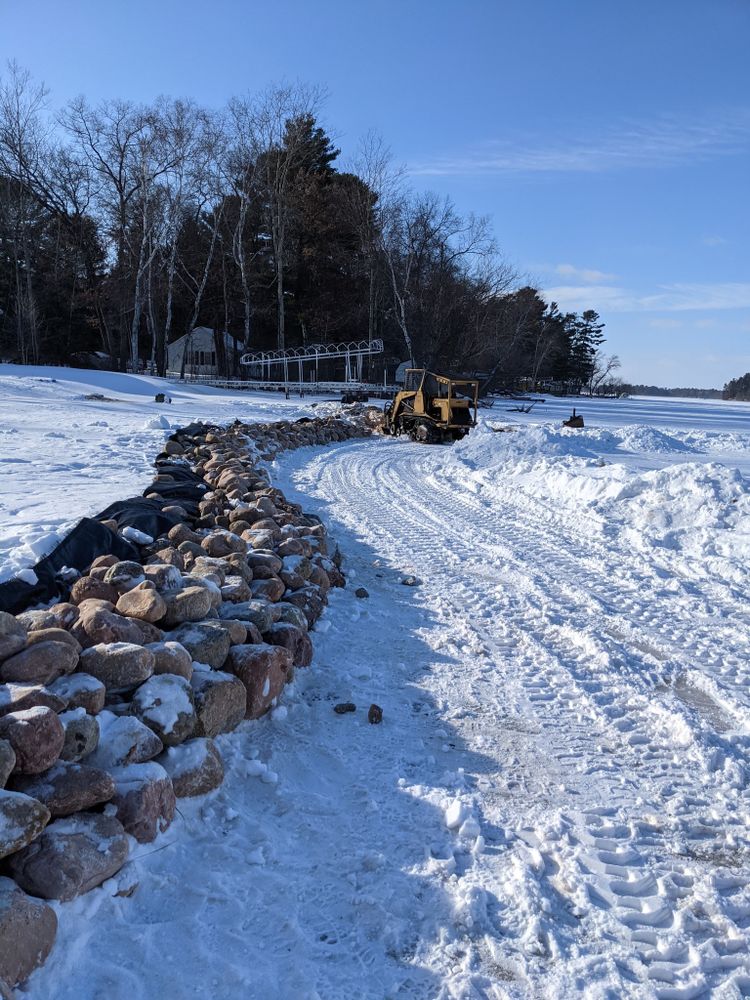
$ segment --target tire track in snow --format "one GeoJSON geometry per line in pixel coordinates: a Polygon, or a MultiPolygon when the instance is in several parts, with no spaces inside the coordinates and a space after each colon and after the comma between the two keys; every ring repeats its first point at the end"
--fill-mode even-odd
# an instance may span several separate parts
{"type": "MultiPolygon", "coordinates": [[[[658,695],[660,672],[703,655],[708,620],[705,596],[666,592],[660,572],[619,551],[613,567],[613,553],[595,542],[591,556],[581,556],[581,541],[570,524],[509,485],[502,509],[488,506],[459,483],[439,480],[440,451],[401,443],[368,441],[340,446],[315,457],[294,479],[304,488],[337,505],[335,514],[393,562],[426,578],[423,593],[444,625],[441,640],[462,653],[468,672],[453,691],[444,678],[437,679],[449,720],[486,753],[509,712],[533,716],[561,784],[551,838],[542,816],[551,806],[552,783],[528,781],[523,787],[539,799],[522,807],[532,827],[516,824],[516,841],[531,853],[523,871],[528,887],[500,922],[507,939],[501,952],[526,951],[526,972],[534,978],[548,957],[563,948],[571,958],[588,936],[609,934],[608,955],[594,947],[597,960],[615,967],[624,987],[665,998],[697,996],[721,985],[742,996],[750,983],[747,952],[750,899],[748,893],[743,741],[723,740],[685,704],[658,695]],[[730,865],[746,869],[735,876],[716,871],[730,865]],[[521,927],[534,919],[532,942],[521,927]]],[[[462,874],[489,891],[507,882],[507,859],[493,864],[486,855],[462,874]]],[[[478,800],[513,822],[514,805],[489,789],[478,800]]],[[[534,762],[520,760],[518,770],[532,775],[534,762]]],[[[721,665],[715,653],[706,664],[710,670],[721,665]]]]}

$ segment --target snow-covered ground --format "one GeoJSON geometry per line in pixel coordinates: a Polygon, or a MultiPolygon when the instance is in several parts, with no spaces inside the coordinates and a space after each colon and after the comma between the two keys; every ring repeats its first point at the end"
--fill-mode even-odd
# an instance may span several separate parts
{"type": "MultiPolygon", "coordinates": [[[[579,403],[588,424],[582,432],[559,429],[571,402],[556,401],[525,416],[496,405],[466,440],[448,449],[379,438],[290,453],[273,465],[274,478],[289,495],[326,518],[345,554],[350,586],[335,595],[314,636],[315,658],[273,714],[220,739],[228,780],[205,801],[180,800],[180,817],[154,845],[136,847],[132,864],[115,882],[61,907],[58,944],[47,966],[30,979],[29,998],[149,1000],[154,997],[312,998],[737,997],[750,995],[750,603],[750,407],[664,399],[579,403]],[[383,706],[383,725],[367,725],[369,703],[383,706]],[[332,706],[351,699],[357,713],[338,716],[332,706]],[[401,584],[406,573],[420,578],[417,588],[401,584]],[[130,899],[113,895],[139,881],[130,899]],[[357,600],[353,587],[365,586],[370,598],[357,600]]],[[[132,475],[147,483],[149,454],[163,432],[142,430],[148,416],[232,418],[240,412],[289,413],[288,403],[187,394],[179,401],[170,408],[129,400],[126,430],[143,453],[132,475]]],[[[48,431],[103,419],[119,434],[115,420],[68,396],[39,397],[15,391],[12,415],[31,452],[48,431]]],[[[96,426],[85,427],[78,461],[100,455],[96,426]]],[[[23,497],[12,466],[1,475],[23,497]]],[[[67,491],[77,481],[61,469],[58,482],[67,491]]]]}

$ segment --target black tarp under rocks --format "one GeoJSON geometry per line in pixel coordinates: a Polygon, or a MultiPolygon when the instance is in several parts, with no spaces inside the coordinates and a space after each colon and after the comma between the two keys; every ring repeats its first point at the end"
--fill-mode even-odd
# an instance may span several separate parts
{"type": "Polygon", "coordinates": [[[36,585],[15,578],[0,584],[0,611],[17,614],[34,605],[67,598],[73,579],[67,579],[60,573],[65,569],[76,571],[73,577],[85,571],[98,556],[113,555],[126,560],[138,560],[138,551],[136,547],[101,523],[106,520],[113,520],[120,530],[129,526],[154,538],[166,533],[183,519],[179,514],[164,511],[163,507],[176,505],[182,508],[190,520],[198,516],[198,504],[209,488],[203,479],[186,465],[163,454],[156,461],[156,474],[170,478],[156,480],[139,496],[115,502],[94,517],[82,519],[58,545],[32,568],[37,578],[36,585]],[[158,494],[161,499],[148,499],[149,494],[158,494]]]}
{"type": "Polygon", "coordinates": [[[83,518],[53,550],[33,567],[38,582],[32,585],[16,577],[0,584],[0,610],[17,615],[32,605],[47,603],[57,598],[68,597],[71,581],[67,581],[61,574],[64,569],[76,570],[78,575],[90,566],[91,562],[99,556],[112,554],[123,560],[137,560],[139,551],[129,542],[114,533],[97,519],[83,518]]]}

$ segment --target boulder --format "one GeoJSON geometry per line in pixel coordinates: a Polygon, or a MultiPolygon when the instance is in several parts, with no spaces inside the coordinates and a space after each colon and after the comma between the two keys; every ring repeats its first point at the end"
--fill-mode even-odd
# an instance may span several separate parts
{"type": "Polygon", "coordinates": [[[125,642],[98,643],[82,652],[80,660],[80,670],[92,676],[104,684],[108,692],[127,691],[136,687],[148,679],[154,672],[155,660],[154,655],[147,647],[125,642]]]}
{"type": "Polygon", "coordinates": [[[139,644],[143,642],[143,633],[135,620],[131,620],[103,607],[87,607],[83,612],[73,631],[82,646],[87,647],[99,644],[122,643],[139,644]]]}
{"type": "Polygon", "coordinates": [[[108,770],[128,764],[146,762],[157,756],[163,750],[163,744],[153,731],[134,716],[117,716],[108,711],[104,711],[97,717],[100,727],[99,744],[94,752],[87,758],[87,766],[108,770]]]}
{"type": "Polygon", "coordinates": [[[15,779],[13,785],[14,790],[22,793],[42,803],[54,818],[90,809],[111,799],[115,791],[114,780],[104,771],[75,763],[59,762],[42,775],[19,777],[15,779]]]}
{"type": "Polygon", "coordinates": [[[273,625],[263,636],[265,642],[284,647],[290,651],[294,667],[305,667],[311,664],[313,656],[313,647],[307,632],[288,622],[280,622],[273,625]]]}
{"type": "Polygon", "coordinates": [[[26,644],[26,629],[15,617],[3,611],[0,611],[0,662],[20,652],[26,644]]]}
{"type": "Polygon", "coordinates": [[[162,592],[168,590],[175,590],[180,588],[182,576],[179,568],[175,565],[167,563],[156,563],[142,567],[147,581],[153,583],[158,592],[162,592]]]}
{"type": "Polygon", "coordinates": [[[194,662],[207,664],[215,669],[221,669],[229,652],[231,644],[231,638],[228,631],[217,628],[213,624],[201,623],[190,623],[180,626],[171,633],[170,638],[179,643],[187,650],[194,662]]]}
{"type": "Polygon", "coordinates": [[[228,576],[220,591],[221,599],[225,602],[234,603],[245,602],[251,600],[252,594],[250,586],[243,577],[239,576],[228,576]]]}
{"type": "MultiPolygon", "coordinates": [[[[11,744],[6,740],[0,740],[0,789],[4,788],[8,779],[15,767],[16,760],[15,753],[11,744]]],[[[244,707],[243,709],[243,718],[244,716],[244,707]]]]}
{"type": "Polygon", "coordinates": [[[30,631],[27,636],[27,644],[30,645],[41,642],[48,641],[52,641],[70,644],[79,654],[81,650],[81,646],[73,635],[65,629],[53,627],[30,631]]]}
{"type": "Polygon", "coordinates": [[[40,706],[48,707],[58,713],[64,710],[68,702],[62,697],[41,685],[19,684],[10,684],[0,685],[0,716],[13,712],[40,706]]]}
{"type": "Polygon", "coordinates": [[[247,693],[246,718],[257,718],[267,712],[281,692],[291,673],[293,665],[291,652],[282,646],[263,643],[250,645],[236,646],[231,649],[227,664],[228,669],[243,682],[247,693]]]}
{"type": "Polygon", "coordinates": [[[249,553],[247,557],[248,564],[255,574],[256,568],[263,567],[269,569],[272,574],[277,575],[283,566],[283,562],[282,558],[272,551],[262,551],[256,550],[249,553]]]}
{"type": "Polygon", "coordinates": [[[71,673],[78,663],[79,655],[73,646],[65,642],[43,641],[31,645],[0,663],[0,682],[17,682],[35,684],[48,684],[64,674],[71,673]]]}
{"type": "Polygon", "coordinates": [[[249,630],[254,630],[260,638],[260,634],[250,622],[244,622],[233,619],[223,620],[217,621],[209,621],[208,623],[218,627],[224,628],[228,633],[232,645],[244,644],[246,641],[251,642],[256,640],[248,638],[249,630]]]}
{"type": "Polygon", "coordinates": [[[164,592],[166,607],[164,618],[164,626],[168,628],[188,622],[199,621],[209,613],[212,603],[211,595],[206,587],[190,586],[182,590],[164,592]]]}
{"type": "Polygon", "coordinates": [[[56,820],[45,829],[41,837],[11,857],[7,863],[12,876],[22,889],[33,895],[46,899],[69,900],[96,887],[118,872],[127,859],[129,849],[127,837],[122,825],[114,816],[84,812],[70,817],[56,820]]]}
{"type": "Polygon", "coordinates": [[[71,675],[61,677],[51,685],[50,692],[65,700],[68,710],[82,708],[90,715],[97,715],[104,707],[106,692],[105,686],[101,681],[87,673],[77,672],[71,675]]]}
{"type": "Polygon", "coordinates": [[[184,677],[189,680],[193,673],[192,658],[189,652],[179,642],[167,641],[150,644],[146,647],[152,652],[155,660],[154,675],[167,674],[174,674],[184,677]]]}
{"type": "Polygon", "coordinates": [[[4,858],[23,848],[39,836],[49,821],[51,813],[43,804],[32,797],[17,791],[0,790],[0,858],[4,858]]]}
{"type": "Polygon", "coordinates": [[[273,624],[272,610],[268,601],[262,600],[250,600],[250,601],[219,607],[219,618],[224,619],[228,618],[251,623],[264,633],[273,624]]]}
{"type": "Polygon", "coordinates": [[[233,731],[245,717],[247,702],[247,691],[241,680],[232,674],[219,671],[195,669],[190,682],[193,693],[196,716],[196,722],[194,733],[195,737],[214,737],[222,733],[233,731]]]}
{"type": "Polygon", "coordinates": [[[176,746],[188,739],[194,732],[196,720],[192,690],[189,681],[183,677],[172,674],[164,674],[153,677],[136,690],[132,698],[131,712],[155,733],[165,746],[176,746]]]}
{"type": "Polygon", "coordinates": [[[14,773],[29,774],[36,774],[46,770],[58,760],[64,743],[64,729],[53,709],[41,706],[7,714],[0,718],[0,738],[10,743],[16,756],[14,773]]]}
{"type": "Polygon", "coordinates": [[[269,578],[261,580],[254,580],[251,586],[252,595],[254,599],[263,598],[272,602],[277,602],[283,597],[286,587],[283,581],[275,575],[269,578]]]}
{"type": "Polygon", "coordinates": [[[120,594],[135,587],[145,579],[145,575],[142,565],[133,561],[119,561],[111,566],[107,571],[104,578],[105,582],[116,588],[120,594]]]}
{"type": "Polygon", "coordinates": [[[34,970],[44,964],[54,945],[57,929],[57,917],[54,910],[41,900],[28,896],[10,878],[0,877],[0,940],[2,944],[0,951],[0,980],[12,987],[24,983],[34,970]]]}
{"type": "Polygon", "coordinates": [[[166,602],[153,586],[138,585],[120,596],[116,604],[116,610],[119,614],[150,623],[155,623],[165,616],[167,609],[166,602]]]}
{"type": "Polygon", "coordinates": [[[113,604],[117,602],[119,594],[115,587],[101,579],[90,576],[85,576],[78,579],[73,585],[70,596],[71,603],[78,605],[83,601],[90,599],[103,600],[113,604]]]}
{"type": "Polygon", "coordinates": [[[65,731],[65,739],[60,756],[63,761],[76,762],[91,754],[98,745],[100,734],[99,725],[95,717],[86,713],[85,709],[77,708],[58,715],[65,731]]]}
{"type": "Polygon", "coordinates": [[[224,777],[224,768],[221,756],[213,740],[208,738],[196,738],[187,741],[179,746],[169,748],[157,761],[170,776],[175,795],[179,797],[191,797],[205,794],[220,786],[224,777]]]}
{"type": "Polygon", "coordinates": [[[307,619],[303,611],[294,605],[286,602],[279,602],[274,606],[279,612],[277,621],[283,623],[288,623],[294,625],[302,631],[307,632],[309,627],[307,619]]]}
{"type": "Polygon", "coordinates": [[[136,618],[125,619],[133,624],[138,630],[140,634],[137,644],[148,645],[157,642],[161,642],[164,638],[164,634],[161,629],[152,623],[136,618]]]}
{"type": "Polygon", "coordinates": [[[16,620],[24,627],[27,632],[48,628],[58,628],[69,629],[77,621],[79,614],[78,608],[72,603],[61,603],[47,609],[24,612],[16,616],[16,620]]]}
{"type": "Polygon", "coordinates": [[[142,844],[153,841],[158,833],[166,831],[174,818],[176,803],[171,780],[165,769],[155,762],[133,764],[115,769],[111,772],[115,785],[115,792],[112,802],[116,809],[116,815],[126,832],[142,844]]]}
{"type": "Polygon", "coordinates": [[[219,530],[211,532],[201,539],[201,546],[210,557],[223,557],[228,555],[233,552],[238,552],[245,553],[247,550],[247,544],[243,539],[229,531],[225,530],[219,530]]]}

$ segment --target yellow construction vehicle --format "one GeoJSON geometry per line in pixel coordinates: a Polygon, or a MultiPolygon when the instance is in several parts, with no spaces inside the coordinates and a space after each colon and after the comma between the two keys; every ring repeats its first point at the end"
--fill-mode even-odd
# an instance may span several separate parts
{"type": "Polygon", "coordinates": [[[479,388],[478,380],[454,379],[422,369],[408,369],[405,374],[404,387],[385,408],[383,431],[389,435],[409,434],[413,440],[425,443],[437,443],[461,438],[476,424],[479,388]]]}

